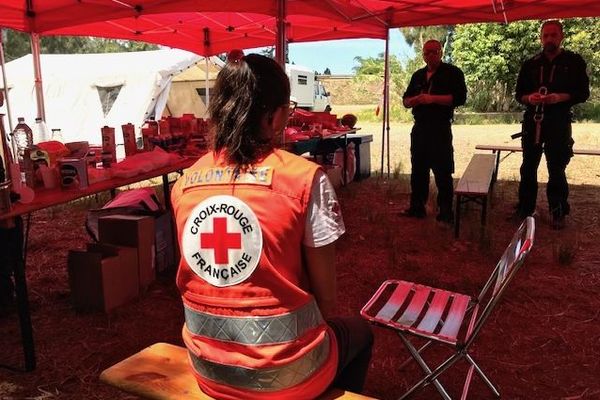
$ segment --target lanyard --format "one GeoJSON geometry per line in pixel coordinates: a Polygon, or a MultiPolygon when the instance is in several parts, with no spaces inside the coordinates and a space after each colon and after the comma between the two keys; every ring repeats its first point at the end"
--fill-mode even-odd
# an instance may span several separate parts
{"type": "MultiPolygon", "coordinates": [[[[544,103],[541,103],[536,106],[535,111],[533,118],[536,126],[535,139],[535,143],[536,145],[540,143],[541,135],[541,125],[544,118],[544,103]]],[[[548,92],[547,87],[541,86],[538,91],[539,94],[545,96],[548,92]]]]}
{"type": "MultiPolygon", "coordinates": [[[[535,139],[535,145],[539,144],[541,139],[541,125],[544,118],[544,103],[541,103],[536,106],[535,111],[533,118],[536,126],[535,139]]],[[[544,81],[544,67],[542,64],[540,67],[540,73],[539,80],[540,86],[538,90],[539,94],[544,96],[548,94],[548,88],[543,85],[544,81]]],[[[553,81],[556,65],[552,65],[548,81],[550,85],[553,81]]]]}

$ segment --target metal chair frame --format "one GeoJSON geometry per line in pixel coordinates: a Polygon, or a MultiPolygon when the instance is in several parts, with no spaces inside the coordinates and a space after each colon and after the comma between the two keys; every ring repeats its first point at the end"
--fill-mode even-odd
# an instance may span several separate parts
{"type": "MultiPolygon", "coordinates": [[[[469,353],[470,348],[509,284],[524,262],[533,245],[535,230],[535,221],[533,217],[528,217],[521,224],[478,296],[474,297],[401,280],[386,280],[361,310],[361,316],[375,324],[395,330],[407,348],[412,357],[426,374],[399,399],[405,399],[419,389],[432,383],[444,400],[451,400],[450,396],[437,378],[458,361],[465,358],[470,365],[464,383],[461,399],[466,399],[474,370],[496,397],[500,397],[500,393],[469,353]],[[453,354],[433,370],[427,364],[421,355],[422,351],[434,343],[444,344],[455,350],[453,354]],[[429,340],[418,350],[409,339],[409,334],[429,340]]],[[[400,366],[408,363],[409,359],[400,366]]]]}

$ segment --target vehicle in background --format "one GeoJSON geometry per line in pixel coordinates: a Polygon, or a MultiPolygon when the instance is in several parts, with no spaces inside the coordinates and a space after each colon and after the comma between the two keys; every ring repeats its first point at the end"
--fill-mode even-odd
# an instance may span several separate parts
{"type": "Polygon", "coordinates": [[[311,111],[319,112],[324,111],[330,111],[331,107],[329,95],[322,82],[317,79],[313,70],[293,64],[286,64],[286,72],[290,80],[291,92],[291,97],[298,103],[298,107],[311,111]]]}

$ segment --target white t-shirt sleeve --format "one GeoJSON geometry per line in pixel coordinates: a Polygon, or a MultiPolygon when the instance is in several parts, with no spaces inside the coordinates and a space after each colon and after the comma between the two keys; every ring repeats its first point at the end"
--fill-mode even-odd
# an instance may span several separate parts
{"type": "Polygon", "coordinates": [[[333,186],[324,171],[320,170],[315,175],[312,185],[311,192],[305,225],[305,232],[303,240],[304,245],[310,247],[322,247],[334,242],[345,233],[345,228],[339,203],[333,186]]]}

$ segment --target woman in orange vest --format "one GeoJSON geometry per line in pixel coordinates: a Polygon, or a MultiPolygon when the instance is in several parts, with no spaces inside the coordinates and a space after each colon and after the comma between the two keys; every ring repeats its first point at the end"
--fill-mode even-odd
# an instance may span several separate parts
{"type": "Polygon", "coordinates": [[[369,326],[359,317],[331,317],[336,295],[335,272],[335,242],[345,231],[338,201],[331,183],[320,166],[303,158],[279,149],[278,144],[293,108],[290,103],[290,84],[284,70],[273,60],[256,54],[245,56],[241,53],[230,59],[218,76],[209,109],[213,131],[212,151],[201,158],[179,179],[171,193],[181,252],[177,281],[183,300],[186,323],[183,328],[183,337],[194,373],[201,389],[211,397],[229,399],[306,399],[318,397],[331,385],[353,391],[362,390],[370,358],[373,339],[369,326]]]}

